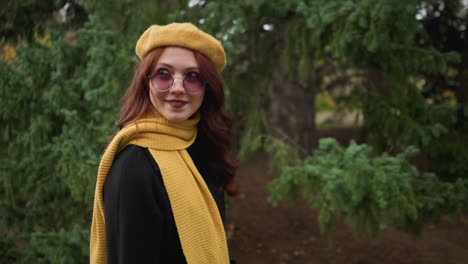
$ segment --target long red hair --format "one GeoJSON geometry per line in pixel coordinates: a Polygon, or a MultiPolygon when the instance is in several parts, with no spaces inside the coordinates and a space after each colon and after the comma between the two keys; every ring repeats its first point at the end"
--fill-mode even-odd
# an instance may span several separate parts
{"type": "MultiPolygon", "coordinates": [[[[199,109],[201,116],[198,134],[199,139],[203,142],[208,165],[213,172],[222,177],[221,180],[223,187],[229,195],[236,195],[237,189],[233,182],[235,170],[235,164],[231,157],[230,149],[232,120],[229,115],[225,112],[224,107],[225,100],[224,93],[224,86],[220,76],[213,64],[209,59],[199,52],[193,51],[202,77],[207,82],[207,86],[202,104],[199,109]]],[[[123,99],[123,104],[119,118],[116,123],[120,130],[127,125],[141,118],[151,104],[149,96],[149,88],[147,76],[151,74],[164,50],[164,46],[154,50],[149,53],[141,60],[136,69],[131,83],[123,99]]]]}

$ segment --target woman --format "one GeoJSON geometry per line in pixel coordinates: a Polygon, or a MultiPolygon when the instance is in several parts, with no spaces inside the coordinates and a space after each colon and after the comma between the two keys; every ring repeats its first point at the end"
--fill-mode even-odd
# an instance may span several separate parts
{"type": "Polygon", "coordinates": [[[106,150],[100,163],[96,188],[90,246],[91,263],[229,263],[226,238],[222,221],[224,214],[224,190],[233,195],[232,182],[235,167],[229,156],[229,150],[231,121],[224,111],[224,90],[219,74],[227,64],[224,49],[216,39],[188,23],[174,23],[163,26],[153,25],[144,32],[136,44],[136,53],[141,60],[124,100],[120,118],[117,122],[119,129],[106,150]]]}

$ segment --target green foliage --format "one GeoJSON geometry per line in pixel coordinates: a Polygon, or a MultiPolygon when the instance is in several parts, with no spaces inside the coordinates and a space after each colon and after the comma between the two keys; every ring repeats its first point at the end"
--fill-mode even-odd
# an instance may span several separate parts
{"type": "Polygon", "coordinates": [[[271,153],[271,158],[272,162],[270,167],[271,171],[278,171],[286,167],[294,162],[298,158],[299,154],[295,149],[281,140],[276,138],[263,135],[250,139],[244,139],[250,141],[246,141],[247,147],[242,148],[239,154],[241,161],[243,161],[250,157],[253,154],[259,151],[263,151],[271,153]]]}
{"type": "Polygon", "coordinates": [[[283,167],[280,177],[272,181],[268,186],[270,194],[269,199],[274,205],[282,200],[294,198],[301,194],[311,206],[319,211],[319,223],[321,232],[330,234],[334,224],[344,219],[350,228],[357,233],[364,232],[372,236],[392,225],[404,230],[414,232],[419,232],[428,219],[436,220],[444,215],[461,213],[468,204],[468,180],[459,180],[455,183],[443,183],[431,173],[420,177],[416,168],[407,160],[419,152],[415,147],[408,147],[401,153],[395,156],[391,156],[387,154],[375,155],[371,147],[365,144],[359,145],[353,142],[346,149],[338,144],[334,138],[320,139],[320,145],[313,155],[297,161],[293,166],[283,167]]]}
{"type": "MultiPolygon", "coordinates": [[[[157,5],[148,5],[147,1],[87,1],[77,4],[72,1],[69,14],[79,15],[72,18],[76,23],[56,24],[51,14],[64,5],[60,1],[43,12],[36,8],[32,8],[35,17],[42,16],[44,20],[31,21],[26,25],[8,25],[28,28],[26,41],[19,42],[16,52],[17,56],[12,63],[0,62],[0,94],[2,101],[0,120],[3,124],[0,136],[0,168],[0,222],[8,234],[0,238],[1,245],[0,262],[31,263],[84,263],[88,261],[88,236],[97,168],[99,160],[109,137],[116,129],[113,123],[120,107],[120,100],[130,81],[136,59],[133,50],[139,34],[150,24],[167,23],[172,9],[187,5],[181,2],[163,1],[157,5]],[[67,30],[77,37],[72,41],[64,37],[67,30]],[[51,39],[39,43],[32,35],[51,39]],[[30,26],[36,23],[41,27],[30,26]]],[[[14,13],[40,4],[36,1],[30,1],[23,6],[15,4],[14,13]]],[[[21,39],[23,31],[18,29],[18,37],[13,39],[21,39]]]]}
{"type": "Polygon", "coordinates": [[[10,263],[14,260],[18,263],[86,263],[89,255],[89,251],[87,246],[89,242],[89,235],[88,228],[84,228],[76,224],[73,224],[68,231],[62,228],[60,230],[49,232],[41,230],[35,231],[29,234],[21,236],[5,237],[3,241],[8,241],[11,243],[4,253],[0,252],[0,261],[2,256],[7,261],[4,263],[10,263]],[[14,240],[19,241],[28,241],[28,253],[26,254],[20,250],[14,248],[13,243],[14,240]]]}
{"type": "Polygon", "coordinates": [[[106,145],[108,135],[115,130],[113,123],[117,116],[119,101],[125,90],[131,76],[133,57],[126,51],[130,49],[122,45],[117,32],[108,30],[102,25],[97,17],[93,17],[78,33],[80,41],[78,45],[71,45],[53,31],[50,32],[52,40],[49,47],[36,43],[26,44],[18,49],[16,61],[12,64],[0,63],[2,106],[0,116],[2,124],[1,144],[2,148],[0,163],[2,170],[0,180],[0,208],[2,217],[10,231],[10,236],[2,239],[5,244],[10,240],[25,240],[25,250],[15,256],[15,260],[20,263],[38,262],[43,263],[79,263],[87,261],[88,235],[97,167],[100,156],[106,145]]]}
{"type": "Polygon", "coordinates": [[[334,110],[335,108],[335,103],[328,93],[324,92],[317,94],[316,99],[316,104],[315,102],[317,112],[329,112],[334,110]]]}
{"type": "MultiPolygon", "coordinates": [[[[452,181],[459,177],[466,178],[468,169],[468,150],[463,147],[468,141],[467,134],[468,130],[464,124],[468,116],[462,113],[465,102],[460,101],[458,105],[451,105],[438,99],[444,91],[455,88],[463,91],[465,82],[461,81],[454,85],[448,72],[463,72],[460,55],[452,44],[443,43],[439,34],[446,34],[426,25],[436,22],[430,15],[424,20],[417,20],[416,15],[423,10],[431,12],[424,7],[440,5],[440,1],[425,1],[421,0],[399,1],[386,0],[380,1],[322,1],[318,0],[304,5],[300,12],[313,32],[311,45],[316,51],[316,56],[334,59],[340,67],[354,71],[361,69],[367,71],[367,78],[371,80],[373,74],[378,73],[385,77],[372,81],[368,80],[353,93],[358,102],[357,106],[363,110],[364,124],[369,134],[370,143],[379,151],[402,151],[409,145],[414,145],[419,148],[430,164],[430,169],[443,179],[452,181]],[[411,81],[415,76],[425,80],[423,87],[418,87],[411,81]],[[425,31],[427,27],[434,32],[425,31]]],[[[457,30],[461,35],[461,24],[467,18],[453,18],[459,15],[447,6],[462,8],[457,0],[450,3],[444,2],[446,8],[441,9],[444,13],[438,22],[447,20],[446,24],[440,24],[441,28],[450,25],[450,38],[456,39],[457,30]]]]}
{"type": "Polygon", "coordinates": [[[24,1],[4,0],[2,3],[2,8],[0,12],[0,20],[2,21],[2,25],[0,28],[0,34],[3,38],[14,41],[17,41],[21,39],[33,40],[35,32],[43,32],[53,19],[53,12],[58,8],[62,7],[67,2],[63,0],[43,0],[39,1],[35,0],[24,1]]]}
{"type": "Polygon", "coordinates": [[[418,147],[429,161],[429,168],[442,179],[453,181],[457,178],[465,178],[468,170],[468,151],[463,142],[468,142],[467,134],[468,128],[460,125],[460,120],[466,120],[468,116],[461,110],[462,106],[453,104],[429,104],[413,84],[403,83],[392,91],[392,96],[384,97],[374,94],[363,96],[363,103],[362,107],[364,115],[365,126],[369,131],[369,141],[380,150],[394,150],[399,151],[412,144],[418,147]]]}
{"type": "Polygon", "coordinates": [[[318,56],[330,56],[337,59],[347,58],[347,61],[355,67],[369,69],[380,70],[391,73],[406,74],[414,72],[436,72],[441,68],[446,67],[446,61],[456,61],[458,57],[456,53],[450,52],[443,54],[433,48],[419,47],[414,38],[420,31],[418,22],[415,18],[421,0],[399,1],[386,0],[380,1],[320,1],[313,1],[301,11],[307,22],[307,26],[313,29],[314,46],[318,56]]]}
{"type": "MultiPolygon", "coordinates": [[[[240,157],[244,158],[259,149],[268,147],[270,151],[280,150],[280,157],[288,157],[286,143],[288,139],[271,139],[264,123],[269,119],[264,107],[268,107],[268,80],[279,64],[285,67],[285,76],[303,84],[305,79],[312,75],[339,77],[343,73],[362,80],[358,85],[345,80],[338,88],[354,97],[352,107],[362,109],[365,127],[374,150],[371,154],[361,155],[368,164],[358,163],[368,173],[364,168],[386,167],[376,161],[394,163],[395,169],[382,169],[384,179],[391,181],[390,175],[396,175],[394,179],[406,178],[406,185],[395,185],[404,198],[392,198],[409,200],[397,213],[388,213],[388,205],[361,203],[362,209],[360,218],[354,217],[350,225],[365,228],[372,234],[383,225],[393,224],[405,229],[419,230],[418,226],[426,217],[459,212],[466,204],[462,194],[468,164],[466,118],[462,111],[463,105],[432,103],[434,97],[440,96],[440,80],[436,79],[434,86],[439,92],[435,95],[426,93],[428,85],[422,88],[411,82],[414,77],[423,78],[428,84],[433,76],[445,76],[449,69],[462,60],[453,45],[439,46],[439,32],[426,31],[426,26],[434,22],[429,14],[426,20],[417,20],[416,16],[424,7],[437,5],[441,1],[423,0],[397,1],[390,0],[376,1],[345,1],[311,0],[277,1],[253,0],[240,3],[232,1],[208,1],[202,9],[203,18],[207,18],[203,25],[216,32],[227,46],[230,65],[225,74],[230,91],[231,107],[240,125],[240,157]],[[379,153],[406,153],[411,145],[416,146],[429,165],[429,170],[438,175],[428,174],[426,180],[414,179],[417,173],[407,163],[405,154],[394,157],[379,153]],[[263,24],[270,24],[274,26],[273,32],[261,31],[263,24]],[[320,71],[320,64],[332,65],[332,71],[320,71]],[[427,192],[430,198],[423,196],[422,186],[433,186],[427,192]],[[373,72],[381,75],[371,82],[373,72]],[[429,211],[429,207],[435,207],[437,211],[429,211]],[[441,179],[453,181],[446,184],[441,179]],[[456,194],[446,191],[456,189],[456,194]],[[436,34],[432,40],[430,34],[436,34]]],[[[278,195],[282,199],[291,198],[306,187],[297,182],[306,177],[300,168],[283,170],[282,177],[290,176],[272,190],[272,196],[278,195]],[[303,176],[295,177],[293,172],[303,176]]],[[[328,203],[323,202],[322,224],[330,230],[336,215],[326,211],[328,203]]],[[[344,165],[336,160],[323,169],[331,172],[344,165]]],[[[344,199],[342,194],[329,192],[327,199],[339,201],[344,199]]],[[[356,172],[345,179],[360,179],[364,177],[356,172]]],[[[272,164],[290,164],[291,160],[280,158],[283,162],[272,161],[272,164]]],[[[317,184],[317,192],[325,186],[317,184]]],[[[396,201],[389,203],[396,207],[396,201]]]]}
{"type": "MultiPolygon", "coordinates": [[[[19,40],[16,60],[10,64],[0,61],[0,95],[2,99],[0,143],[0,223],[5,223],[8,233],[0,238],[0,262],[79,263],[87,261],[88,249],[87,241],[97,164],[107,142],[107,136],[116,129],[112,123],[116,118],[120,99],[129,83],[135,58],[133,51],[137,37],[148,25],[179,21],[190,21],[220,39],[227,52],[228,66],[223,75],[227,88],[227,105],[235,120],[235,137],[240,146],[240,157],[244,158],[260,149],[271,152],[274,166],[283,173],[269,185],[273,203],[302,194],[320,211],[319,221],[324,232],[330,231],[334,223],[344,217],[353,229],[375,234],[389,225],[417,232],[426,219],[437,219],[445,215],[455,215],[467,207],[468,148],[467,106],[460,103],[448,104],[434,100],[445,88],[435,76],[448,79],[448,70],[463,59],[451,46],[440,45],[439,40],[455,43],[446,33],[465,23],[464,17],[440,27],[441,37],[431,38],[425,28],[429,21],[419,21],[414,18],[421,7],[440,3],[434,0],[382,1],[295,0],[203,1],[189,9],[186,1],[159,1],[155,5],[143,0],[103,1],[73,1],[76,21],[58,25],[51,15],[67,1],[56,1],[48,6],[33,0],[21,4],[8,1],[8,7],[0,15],[6,21],[2,31],[2,40],[19,40]],[[322,81],[325,75],[339,76],[342,70],[357,74],[376,72],[382,73],[386,78],[369,88],[361,85],[350,93],[358,96],[373,150],[367,145],[352,145],[346,149],[326,139],[314,155],[300,161],[286,138],[273,138],[266,129],[267,111],[271,98],[270,89],[273,73],[298,82],[306,92],[316,92],[321,82],[306,87],[310,76],[322,81]],[[410,145],[416,146],[428,160],[430,173],[421,178],[407,159],[416,152],[410,145]],[[67,30],[77,33],[78,44],[70,44],[60,35],[67,30]],[[34,42],[36,34],[50,36],[51,42],[34,42]],[[428,83],[421,88],[410,81],[417,76],[428,83]],[[264,30],[263,24],[272,24],[273,31],[264,30]],[[385,151],[401,154],[388,156],[385,151]]],[[[456,87],[465,84],[459,80],[449,85],[456,87]]],[[[338,87],[348,93],[349,86],[338,87]]]]}

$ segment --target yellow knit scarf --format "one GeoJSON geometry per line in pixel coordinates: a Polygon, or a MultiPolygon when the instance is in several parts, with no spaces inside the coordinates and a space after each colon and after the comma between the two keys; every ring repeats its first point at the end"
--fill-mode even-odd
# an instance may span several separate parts
{"type": "Polygon", "coordinates": [[[209,263],[229,263],[229,258],[225,233],[221,218],[216,204],[204,180],[198,171],[186,150],[195,140],[197,133],[197,124],[199,120],[199,115],[192,119],[180,122],[171,122],[162,117],[152,107],[145,116],[134,124],[125,127],[116,135],[107,148],[103,156],[99,167],[95,193],[90,243],[90,264],[107,263],[105,220],[103,198],[103,186],[115,155],[127,145],[132,144],[149,148],[150,152],[159,165],[165,187],[167,190],[183,252],[188,264],[209,263]]]}

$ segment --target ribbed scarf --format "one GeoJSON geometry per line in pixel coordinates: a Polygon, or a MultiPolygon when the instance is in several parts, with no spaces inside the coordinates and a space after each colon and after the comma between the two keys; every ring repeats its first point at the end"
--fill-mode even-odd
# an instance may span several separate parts
{"type": "Polygon", "coordinates": [[[126,146],[132,144],[148,148],[150,152],[159,165],[165,187],[168,194],[176,225],[183,252],[188,264],[215,263],[229,263],[229,259],[225,232],[217,206],[204,180],[198,171],[186,149],[195,141],[199,116],[182,122],[172,122],[162,117],[154,109],[150,109],[146,115],[135,123],[125,127],[116,135],[106,149],[99,166],[95,192],[90,244],[90,264],[96,264],[107,263],[107,256],[105,222],[103,198],[103,186],[116,154],[126,146]]]}

